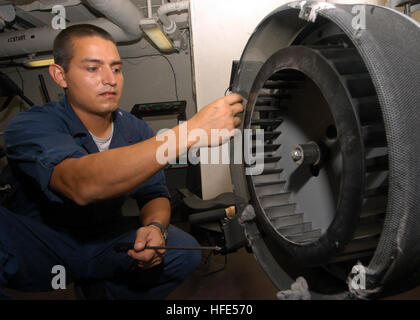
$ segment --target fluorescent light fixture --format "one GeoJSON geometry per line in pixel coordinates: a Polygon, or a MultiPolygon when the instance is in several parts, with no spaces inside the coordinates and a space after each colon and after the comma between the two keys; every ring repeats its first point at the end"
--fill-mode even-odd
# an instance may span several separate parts
{"type": "Polygon", "coordinates": [[[48,66],[55,63],[53,58],[49,58],[49,59],[30,60],[23,62],[24,66],[31,68],[41,67],[48,66]]]}
{"type": "Polygon", "coordinates": [[[143,31],[149,38],[160,50],[165,51],[170,51],[174,49],[174,47],[172,43],[164,33],[159,25],[155,19],[151,18],[149,19],[143,19],[140,21],[140,25],[143,31]]]}

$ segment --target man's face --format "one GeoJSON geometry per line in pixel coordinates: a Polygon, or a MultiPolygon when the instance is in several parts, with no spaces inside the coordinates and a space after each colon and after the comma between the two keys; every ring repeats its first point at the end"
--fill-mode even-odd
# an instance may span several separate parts
{"type": "Polygon", "coordinates": [[[72,106],[82,112],[99,115],[105,115],[113,111],[118,107],[118,103],[121,96],[123,85],[122,65],[117,48],[111,41],[96,36],[90,37],[73,38],[73,57],[70,62],[68,71],[65,75],[67,86],[67,95],[72,106]]]}

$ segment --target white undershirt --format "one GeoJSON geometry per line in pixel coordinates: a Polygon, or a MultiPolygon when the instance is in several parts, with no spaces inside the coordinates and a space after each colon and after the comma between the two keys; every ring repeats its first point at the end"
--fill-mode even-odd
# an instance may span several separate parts
{"type": "Polygon", "coordinates": [[[114,125],[112,121],[112,127],[110,136],[107,138],[101,138],[97,137],[94,135],[89,131],[89,132],[98,148],[98,149],[100,152],[105,151],[109,149],[110,143],[112,139],[114,129],[114,125]]]}

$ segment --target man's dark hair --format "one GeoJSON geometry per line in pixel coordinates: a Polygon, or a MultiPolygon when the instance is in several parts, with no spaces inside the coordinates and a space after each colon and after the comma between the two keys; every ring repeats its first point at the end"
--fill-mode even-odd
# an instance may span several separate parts
{"type": "Polygon", "coordinates": [[[111,41],[115,44],[116,43],[112,36],[108,32],[101,28],[94,25],[86,24],[79,24],[77,25],[69,26],[58,34],[54,40],[53,49],[53,54],[55,63],[63,67],[66,73],[68,71],[70,62],[74,55],[73,50],[73,39],[75,38],[96,36],[111,41]]]}

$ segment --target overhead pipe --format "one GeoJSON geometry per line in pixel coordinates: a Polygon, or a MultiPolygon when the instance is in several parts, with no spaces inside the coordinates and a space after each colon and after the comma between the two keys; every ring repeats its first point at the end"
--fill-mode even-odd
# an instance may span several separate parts
{"type": "Polygon", "coordinates": [[[168,3],[159,7],[157,14],[159,19],[162,23],[164,32],[173,40],[176,46],[177,41],[181,42],[182,35],[177,27],[176,23],[168,17],[168,14],[178,12],[184,11],[189,9],[189,1],[182,1],[178,2],[168,3]]]}
{"type": "MultiPolygon", "coordinates": [[[[68,24],[68,26],[79,24],[92,24],[102,28],[109,32],[117,42],[125,42],[138,40],[143,34],[139,26],[139,21],[145,17],[130,0],[88,0],[88,3],[95,9],[103,14],[107,18],[100,18],[68,24]]],[[[50,26],[47,26],[18,31],[3,33],[0,36],[0,58],[34,54],[40,52],[52,51],[53,43],[56,36],[61,30],[54,29],[50,26]]]]}
{"type": "Polygon", "coordinates": [[[22,4],[22,1],[13,1],[16,5],[16,7],[22,10],[27,12],[31,11],[40,10],[51,10],[54,6],[58,5],[62,5],[66,7],[70,6],[74,6],[80,4],[81,0],[52,0],[54,1],[49,0],[49,1],[36,0],[29,3],[26,3],[29,1],[24,1],[22,4]]]}
{"type": "Polygon", "coordinates": [[[3,30],[8,22],[12,22],[15,18],[16,15],[14,7],[11,5],[0,5],[0,30],[3,30]]]}
{"type": "Polygon", "coordinates": [[[147,0],[147,4],[148,18],[152,18],[152,7],[151,0],[147,0]]]}
{"type": "Polygon", "coordinates": [[[142,36],[142,32],[140,28],[140,20],[144,18],[144,16],[133,3],[129,0],[87,0],[88,3],[94,8],[103,14],[116,25],[122,29],[126,35],[126,39],[117,41],[125,41],[138,40],[142,36]]]}

